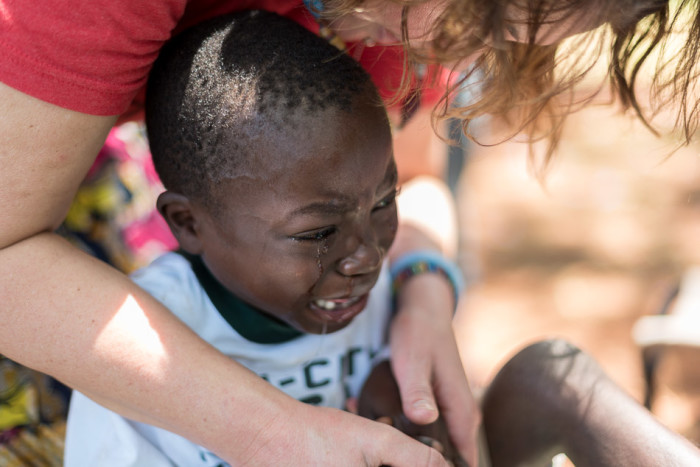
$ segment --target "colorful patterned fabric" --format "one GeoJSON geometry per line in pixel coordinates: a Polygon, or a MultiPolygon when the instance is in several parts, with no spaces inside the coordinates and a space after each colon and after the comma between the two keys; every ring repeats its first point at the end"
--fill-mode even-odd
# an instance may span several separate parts
{"type": "Polygon", "coordinates": [[[4,467],[25,466],[61,466],[62,462],[65,430],[65,418],[69,394],[69,389],[48,376],[26,368],[0,355],[0,464],[4,467]]]}
{"type": "Polygon", "coordinates": [[[161,253],[175,248],[177,244],[165,222],[155,208],[156,199],[163,189],[153,166],[142,124],[130,122],[112,130],[97,158],[77,193],[60,233],[85,251],[127,273],[144,266],[161,253]]]}
{"type": "MultiPolygon", "coordinates": [[[[66,219],[58,232],[80,248],[126,273],[144,266],[165,251],[175,248],[176,243],[165,222],[154,208],[157,196],[163,189],[153,167],[142,125],[128,123],[112,130],[104,146],[77,193],[66,219]]],[[[0,466],[61,466],[63,459],[63,443],[70,390],[49,376],[29,369],[0,355],[0,466]]]]}

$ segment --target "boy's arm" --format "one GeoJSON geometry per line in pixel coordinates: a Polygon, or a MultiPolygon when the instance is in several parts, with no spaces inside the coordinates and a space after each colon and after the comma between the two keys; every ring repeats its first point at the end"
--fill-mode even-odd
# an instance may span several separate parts
{"type": "Polygon", "coordinates": [[[248,463],[271,465],[287,463],[291,457],[303,464],[404,465],[445,465],[438,453],[385,426],[337,410],[314,408],[295,401],[207,345],[156,301],[120,273],[75,248],[51,232],[59,225],[79,184],[103,142],[115,118],[91,116],[55,107],[0,84],[0,201],[4,209],[0,230],[0,353],[53,376],[123,415],[171,430],[205,446],[236,465],[248,463]]]}

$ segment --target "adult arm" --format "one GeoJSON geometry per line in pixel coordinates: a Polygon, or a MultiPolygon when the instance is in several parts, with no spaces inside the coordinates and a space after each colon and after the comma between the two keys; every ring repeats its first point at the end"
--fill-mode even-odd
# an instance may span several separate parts
{"type": "MultiPolygon", "coordinates": [[[[478,407],[471,393],[460,357],[452,326],[452,319],[455,308],[453,290],[445,277],[435,274],[420,274],[405,282],[398,295],[398,309],[390,330],[391,358],[393,371],[400,389],[404,412],[411,421],[420,424],[427,424],[435,421],[440,413],[445,420],[454,443],[464,458],[473,466],[477,463],[477,432],[481,417],[478,407]]],[[[457,247],[457,231],[456,212],[452,196],[442,181],[434,176],[417,176],[426,173],[434,175],[442,165],[439,157],[445,157],[445,146],[436,144],[437,138],[430,123],[430,110],[421,109],[407,127],[395,134],[395,152],[401,178],[413,177],[403,185],[399,203],[400,226],[389,258],[395,260],[411,250],[430,250],[439,251],[449,258],[455,258],[457,247]]]]}
{"type": "Polygon", "coordinates": [[[385,426],[336,410],[310,407],[289,398],[247,370],[233,362],[202,341],[157,302],[119,272],[81,252],[51,232],[61,223],[78,185],[94,159],[115,119],[88,115],[56,107],[0,84],[0,202],[5,209],[0,227],[0,294],[1,299],[0,353],[28,366],[48,373],[113,410],[131,418],[168,429],[200,443],[235,464],[284,465],[294,458],[294,463],[334,465],[415,465],[417,460],[426,465],[445,465],[438,453],[385,426]]]}

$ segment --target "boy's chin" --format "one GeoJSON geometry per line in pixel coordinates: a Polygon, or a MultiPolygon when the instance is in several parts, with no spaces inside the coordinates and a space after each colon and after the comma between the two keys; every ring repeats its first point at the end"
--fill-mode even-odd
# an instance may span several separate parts
{"type": "Polygon", "coordinates": [[[301,331],[306,333],[320,335],[329,334],[337,332],[345,328],[349,325],[351,321],[346,323],[341,324],[335,323],[326,323],[315,325],[312,327],[305,329],[301,329],[301,331]]]}
{"type": "Polygon", "coordinates": [[[320,335],[334,333],[342,330],[347,327],[351,324],[355,317],[354,316],[348,320],[341,322],[327,321],[319,322],[317,321],[302,328],[295,326],[299,330],[304,333],[320,335]]]}

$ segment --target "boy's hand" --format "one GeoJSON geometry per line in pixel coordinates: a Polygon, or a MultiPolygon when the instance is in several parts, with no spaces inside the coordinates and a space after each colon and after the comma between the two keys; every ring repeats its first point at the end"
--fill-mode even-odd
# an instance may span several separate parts
{"type": "Polygon", "coordinates": [[[471,465],[477,466],[478,460],[477,434],[481,419],[481,414],[469,387],[459,355],[452,327],[453,299],[451,288],[443,278],[434,274],[423,274],[412,278],[403,285],[400,293],[397,314],[392,322],[390,336],[392,369],[400,390],[403,410],[408,419],[417,424],[432,423],[441,415],[447,425],[451,438],[460,454],[471,465]]]}
{"type": "Polygon", "coordinates": [[[460,456],[450,439],[444,419],[440,417],[432,423],[421,425],[412,422],[404,415],[399,390],[391,370],[390,361],[383,361],[375,367],[365,383],[356,404],[356,411],[360,416],[385,423],[392,426],[414,438],[435,449],[443,455],[450,465],[457,466],[464,466],[468,465],[460,456]]]}

